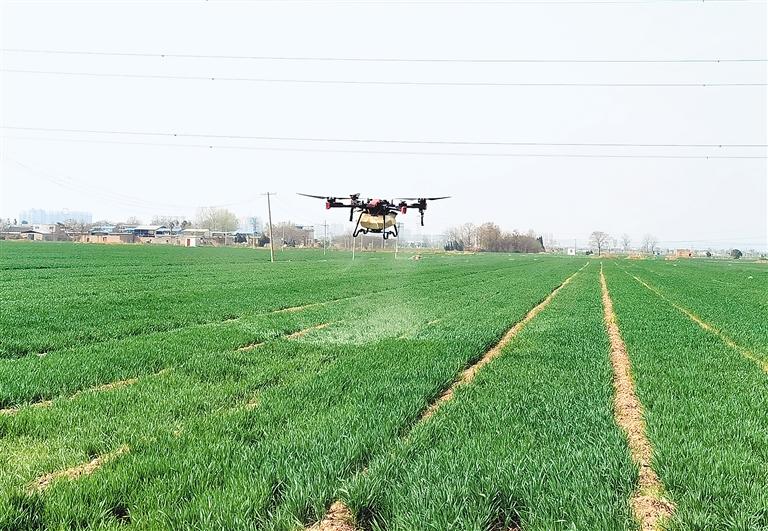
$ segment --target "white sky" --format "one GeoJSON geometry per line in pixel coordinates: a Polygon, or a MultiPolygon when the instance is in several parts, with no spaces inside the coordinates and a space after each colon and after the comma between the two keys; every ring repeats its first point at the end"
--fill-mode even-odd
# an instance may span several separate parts
{"type": "MultiPolygon", "coordinates": [[[[345,223],[344,211],[324,212],[321,203],[295,196],[295,192],[386,196],[453,195],[453,199],[435,204],[426,217],[426,232],[438,233],[454,223],[494,221],[506,228],[550,233],[562,241],[585,240],[592,230],[630,234],[636,243],[648,231],[672,246],[705,245],[768,248],[768,165],[765,159],[548,158],[281,151],[158,145],[170,143],[293,149],[541,154],[675,155],[744,155],[766,157],[766,148],[482,146],[335,143],[187,138],[2,130],[0,216],[13,218],[27,208],[90,210],[96,218],[118,220],[134,214],[148,221],[153,214],[195,215],[196,206],[226,204],[239,215],[267,216],[262,191],[277,192],[273,217],[305,223],[345,223]]],[[[768,144],[768,93],[765,86],[693,87],[572,87],[363,85],[93,77],[19,73],[2,72],[2,126],[229,135],[494,142],[693,144],[768,144]]],[[[2,2],[2,48],[254,56],[482,59],[761,59],[768,57],[766,2],[654,1],[629,4],[450,4],[325,1],[211,2],[2,2]]],[[[58,55],[2,52],[2,69],[273,79],[560,83],[767,83],[767,62],[663,64],[344,62],[58,55]]],[[[419,216],[409,214],[402,220],[414,230],[419,216]]]]}

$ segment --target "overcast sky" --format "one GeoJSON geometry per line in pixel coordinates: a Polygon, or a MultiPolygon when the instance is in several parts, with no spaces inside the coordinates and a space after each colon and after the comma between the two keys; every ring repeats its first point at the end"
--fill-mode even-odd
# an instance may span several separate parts
{"type": "MultiPolygon", "coordinates": [[[[634,241],[651,232],[671,246],[704,245],[768,248],[768,162],[768,122],[766,1],[694,2],[684,0],[596,3],[357,2],[345,1],[211,2],[2,2],[2,172],[0,216],[13,218],[26,208],[89,210],[98,219],[150,218],[154,214],[194,216],[198,205],[226,205],[239,215],[266,215],[265,191],[276,192],[273,217],[304,223],[345,223],[345,212],[325,213],[321,205],[294,193],[384,196],[452,195],[453,199],[435,204],[427,214],[425,231],[439,233],[456,223],[494,221],[505,228],[550,233],[562,241],[586,240],[591,230],[630,234],[634,241]],[[619,63],[432,62],[291,60],[287,57],[318,58],[647,60],[652,59],[763,59],[751,62],[619,63]],[[380,143],[234,139],[229,136],[365,140],[602,144],[751,144],[759,147],[655,147],[380,143]],[[13,127],[224,136],[200,137],[20,130],[13,127]],[[762,86],[577,86],[573,83],[632,84],[753,83],[762,86]],[[20,53],[8,49],[143,53],[151,56],[20,53]],[[471,85],[326,83],[286,82],[307,80],[467,83],[471,85]],[[150,54],[226,55],[252,58],[155,57],[150,54]],[[630,158],[625,156],[733,156],[757,158],[630,158]],[[16,72],[12,70],[101,74],[94,76],[16,72]],[[515,86],[508,83],[541,83],[555,86],[515,86]],[[569,158],[519,155],[579,155],[569,158]]],[[[415,229],[419,216],[408,214],[402,221],[415,229]]]]}

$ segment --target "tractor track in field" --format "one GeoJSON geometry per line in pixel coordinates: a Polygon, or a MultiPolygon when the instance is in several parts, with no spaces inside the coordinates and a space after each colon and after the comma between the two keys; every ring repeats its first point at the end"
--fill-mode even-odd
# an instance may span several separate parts
{"type": "Polygon", "coordinates": [[[239,321],[244,318],[256,318],[276,314],[297,312],[314,307],[318,307],[397,290],[419,288],[437,282],[454,280],[458,278],[465,279],[471,276],[483,274],[491,274],[506,268],[498,268],[490,270],[478,271],[467,274],[436,278],[415,284],[411,286],[400,286],[371,291],[360,294],[309,303],[291,307],[265,310],[249,315],[234,316],[230,315],[220,319],[195,323],[182,324],[177,326],[171,326],[165,329],[139,333],[126,333],[113,337],[96,339],[89,341],[69,345],[55,349],[48,349],[37,351],[31,350],[10,354],[0,352],[0,360],[23,360],[34,356],[41,358],[58,351],[95,345],[112,341],[119,341],[142,337],[146,337],[197,328],[215,327],[227,323],[239,321]]]}
{"type": "MultiPolygon", "coordinates": [[[[31,403],[11,406],[0,410],[0,415],[14,415],[26,408],[34,408],[32,409],[51,407],[57,400],[72,400],[84,394],[104,392],[136,384],[140,381],[139,377],[132,378],[121,380],[99,385],[85,389],[81,389],[66,397],[46,399],[31,403]]],[[[142,377],[143,378],[161,376],[171,371],[169,367],[156,372],[142,377]]]]}
{"type": "MultiPolygon", "coordinates": [[[[535,306],[519,321],[512,326],[492,348],[487,351],[479,360],[461,372],[457,379],[434,400],[421,414],[414,424],[410,426],[402,438],[407,439],[413,428],[428,420],[443,404],[452,398],[455,391],[458,387],[470,383],[480,369],[500,355],[504,347],[508,345],[517,334],[547,306],[561,289],[568,284],[581,271],[590,264],[587,262],[579,269],[568,277],[535,306]]],[[[329,508],[324,517],[310,526],[305,526],[305,531],[358,531],[353,513],[342,500],[336,500],[329,508]]],[[[368,466],[363,466],[357,474],[364,475],[368,473],[368,466]]]]}
{"type": "Polygon", "coordinates": [[[89,475],[95,472],[105,464],[131,451],[127,445],[123,445],[113,451],[95,457],[89,461],[80,465],[66,469],[53,472],[46,474],[35,479],[28,487],[28,493],[41,492],[48,488],[54,481],[63,478],[74,480],[80,477],[89,475]]]}
{"type": "Polygon", "coordinates": [[[674,505],[664,497],[664,486],[652,466],[653,449],[646,433],[643,408],[636,394],[632,373],[631,363],[618,325],[611,298],[601,264],[600,279],[605,324],[611,347],[610,358],[614,376],[613,380],[614,392],[614,416],[617,424],[625,433],[632,458],[639,470],[637,487],[630,502],[634,514],[642,531],[654,531],[660,529],[664,522],[670,518],[674,511],[674,505]]]}
{"type": "Polygon", "coordinates": [[[687,317],[701,328],[717,337],[726,345],[739,353],[747,359],[757,364],[764,372],[768,373],[768,361],[755,354],[752,350],[739,344],[723,331],[711,324],[707,322],[690,310],[681,305],[669,297],[657,288],[649,284],[637,276],[625,271],[624,272],[657,296],[668,303],[687,317]]]}

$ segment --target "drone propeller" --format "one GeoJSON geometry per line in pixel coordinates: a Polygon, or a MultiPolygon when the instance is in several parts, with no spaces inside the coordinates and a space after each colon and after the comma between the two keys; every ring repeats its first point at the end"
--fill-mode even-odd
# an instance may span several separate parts
{"type": "Polygon", "coordinates": [[[297,193],[297,195],[305,196],[307,197],[319,199],[328,199],[328,197],[327,196],[311,195],[312,194],[297,193]]]}
{"type": "Polygon", "coordinates": [[[410,197],[398,198],[397,199],[409,201],[418,201],[425,200],[429,201],[445,199],[452,197],[450,196],[443,196],[439,197],[430,197],[424,198],[420,197],[418,198],[414,197],[410,197]]]}

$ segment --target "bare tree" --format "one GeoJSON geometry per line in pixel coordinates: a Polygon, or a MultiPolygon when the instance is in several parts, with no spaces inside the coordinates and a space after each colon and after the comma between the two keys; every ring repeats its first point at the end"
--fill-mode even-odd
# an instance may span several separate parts
{"type": "Polygon", "coordinates": [[[158,215],[152,217],[151,222],[152,225],[161,225],[170,228],[180,226],[183,219],[177,216],[156,216],[158,215]]]}
{"type": "Polygon", "coordinates": [[[624,233],[621,237],[622,247],[625,252],[629,252],[631,245],[631,241],[630,236],[626,233],[624,233]]]}
{"type": "Polygon", "coordinates": [[[607,233],[600,231],[595,231],[590,234],[589,242],[592,247],[596,249],[598,255],[601,255],[602,252],[609,243],[610,237],[607,233]]]}
{"type": "Polygon", "coordinates": [[[124,224],[130,226],[134,226],[141,225],[142,223],[141,219],[135,216],[130,216],[125,222],[124,224]]]}
{"type": "Polygon", "coordinates": [[[199,210],[197,215],[196,224],[198,228],[204,228],[214,231],[231,232],[237,229],[238,225],[238,220],[236,215],[227,209],[211,207],[204,207],[199,210]]]}
{"type": "Polygon", "coordinates": [[[466,223],[459,226],[450,228],[446,234],[446,239],[450,242],[452,242],[462,249],[468,249],[473,248],[476,244],[476,236],[477,228],[471,223],[466,223]]]}
{"type": "Polygon", "coordinates": [[[487,222],[477,227],[477,246],[481,249],[486,251],[497,252],[503,250],[503,234],[499,226],[491,222],[487,222]]]}
{"type": "Polygon", "coordinates": [[[291,222],[278,222],[273,225],[273,231],[275,242],[282,241],[282,244],[289,247],[302,246],[312,246],[314,243],[314,228],[310,227],[298,226],[291,222]]]}
{"type": "Polygon", "coordinates": [[[641,246],[642,251],[649,254],[654,254],[656,247],[658,243],[658,239],[654,236],[650,234],[646,234],[643,238],[641,246]]]}
{"type": "Polygon", "coordinates": [[[77,219],[69,219],[62,222],[62,226],[67,233],[83,234],[90,231],[93,225],[89,223],[84,223],[77,219]]]}

